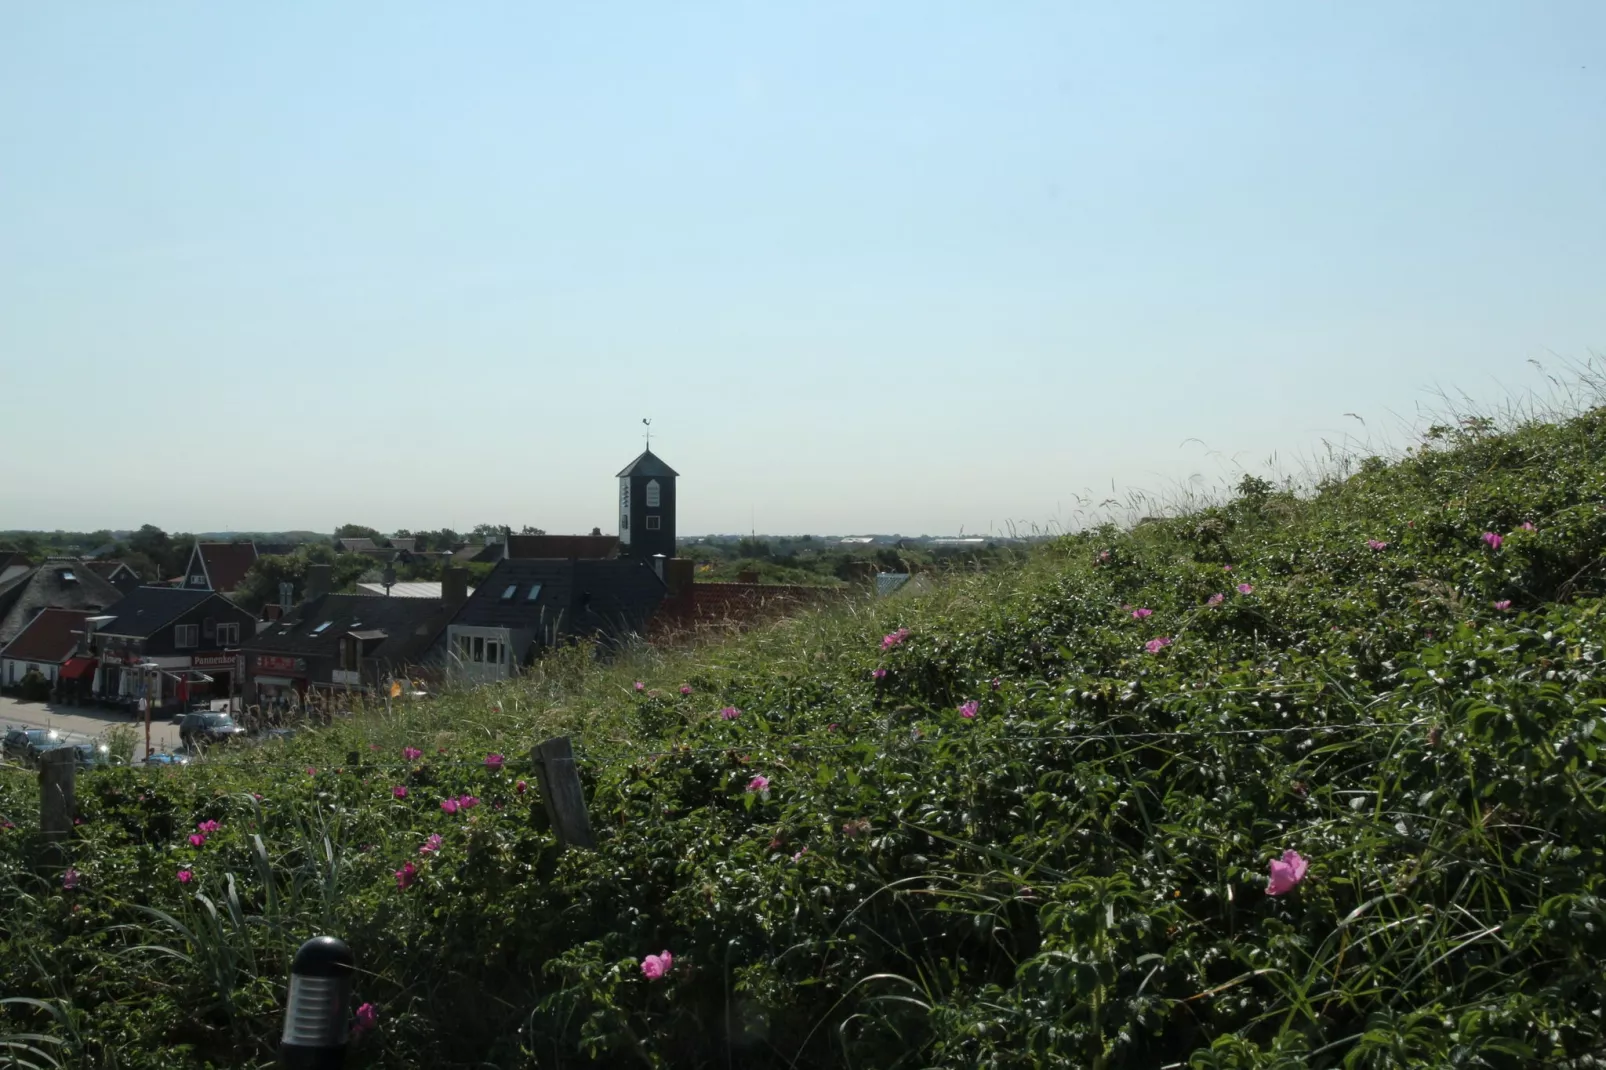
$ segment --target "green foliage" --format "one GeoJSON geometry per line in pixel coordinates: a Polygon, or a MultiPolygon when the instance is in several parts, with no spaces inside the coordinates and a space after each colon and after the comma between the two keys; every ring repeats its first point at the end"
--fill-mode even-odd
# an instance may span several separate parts
{"type": "Polygon", "coordinates": [[[241,606],[253,612],[261,611],[261,606],[279,601],[279,583],[286,582],[293,584],[295,600],[299,601],[304,595],[307,570],[311,564],[329,564],[333,566],[332,591],[342,591],[357,583],[375,564],[371,558],[361,554],[339,553],[328,543],[306,543],[296,547],[292,554],[260,556],[246,574],[232,597],[241,606]]]}
{"type": "Polygon", "coordinates": [[[288,956],[316,931],[343,935],[362,963],[357,997],[379,1007],[379,1026],[355,1044],[352,1066],[1022,1067],[1598,1067],[1606,1051],[1606,673],[1606,452],[1600,411],[1561,424],[1455,429],[1398,464],[1369,463],[1308,499],[1249,483],[1230,502],[1176,518],[1062,538],[1017,567],[951,575],[921,598],[854,603],[684,653],[639,649],[607,664],[582,647],[563,649],[516,683],[378,710],[171,772],[113,768],[84,774],[74,891],[30,867],[34,781],[1,771],[0,890],[0,993],[33,1002],[0,1004],[0,1043],[30,1035],[25,1059],[79,1066],[267,1066],[279,1024],[288,956]],[[598,850],[559,852],[534,792],[529,745],[560,731],[575,737],[598,850]],[[1308,876],[1286,895],[1267,895],[1268,862],[1289,849],[1310,860],[1308,876]],[[649,981],[641,957],[673,951],[669,975],[649,981]],[[480,804],[448,815],[439,800],[466,795],[480,804]],[[222,826],[197,848],[187,837],[209,819],[222,826]]]}
{"type": "Polygon", "coordinates": [[[49,680],[36,668],[30,667],[19,681],[20,697],[26,701],[37,702],[45,702],[50,698],[51,686],[49,680]]]}

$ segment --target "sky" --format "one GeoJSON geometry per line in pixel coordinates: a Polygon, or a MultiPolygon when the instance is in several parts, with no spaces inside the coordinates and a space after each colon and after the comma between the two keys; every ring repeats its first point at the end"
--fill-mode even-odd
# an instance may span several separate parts
{"type": "Polygon", "coordinates": [[[638,453],[650,417],[655,451],[679,471],[679,532],[975,533],[1075,528],[1101,499],[1143,492],[1158,502],[1250,472],[1295,472],[1329,445],[1362,450],[1456,394],[1496,406],[1606,348],[1606,3],[1353,0],[1343,4],[1149,2],[469,3],[83,3],[0,8],[0,529],[330,530],[346,521],[390,529],[534,524],[553,532],[615,530],[616,473],[638,453]]]}

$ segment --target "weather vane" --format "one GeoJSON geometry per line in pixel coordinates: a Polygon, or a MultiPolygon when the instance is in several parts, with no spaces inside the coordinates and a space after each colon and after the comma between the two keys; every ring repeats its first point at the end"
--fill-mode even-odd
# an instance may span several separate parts
{"type": "Polygon", "coordinates": [[[643,418],[642,423],[646,428],[645,437],[646,446],[650,451],[650,426],[651,422],[650,418],[643,418]]]}

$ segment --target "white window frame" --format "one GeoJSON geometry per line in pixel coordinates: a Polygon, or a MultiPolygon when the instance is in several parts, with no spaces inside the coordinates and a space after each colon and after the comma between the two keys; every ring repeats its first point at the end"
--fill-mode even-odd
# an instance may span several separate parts
{"type": "Polygon", "coordinates": [[[647,508],[659,508],[661,504],[661,490],[660,485],[656,479],[653,479],[648,481],[645,487],[645,504],[647,508]]]}
{"type": "Polygon", "coordinates": [[[240,626],[238,622],[221,622],[216,625],[215,642],[218,647],[238,646],[240,626]]]}
{"type": "Polygon", "coordinates": [[[195,649],[199,647],[199,624],[192,623],[176,625],[174,638],[175,647],[179,649],[195,649]]]}
{"type": "Polygon", "coordinates": [[[656,515],[650,515],[645,518],[645,529],[653,531],[661,530],[661,517],[656,515]]]}

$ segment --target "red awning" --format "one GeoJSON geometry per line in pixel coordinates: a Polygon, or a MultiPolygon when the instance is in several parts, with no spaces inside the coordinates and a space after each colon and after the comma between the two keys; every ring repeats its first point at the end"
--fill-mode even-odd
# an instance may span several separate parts
{"type": "Polygon", "coordinates": [[[99,662],[93,658],[71,657],[63,665],[59,673],[60,679],[75,680],[83,678],[91,674],[99,662]]]}

